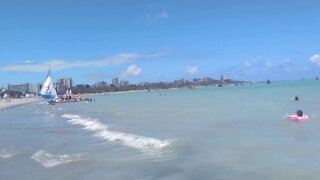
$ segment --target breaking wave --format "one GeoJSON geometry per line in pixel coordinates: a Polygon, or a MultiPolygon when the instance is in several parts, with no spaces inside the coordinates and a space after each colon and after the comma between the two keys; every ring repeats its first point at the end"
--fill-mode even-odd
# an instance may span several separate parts
{"type": "Polygon", "coordinates": [[[19,154],[20,153],[16,150],[12,148],[3,148],[5,149],[0,149],[0,158],[5,159],[9,158],[15,155],[19,154]]]}
{"type": "Polygon", "coordinates": [[[54,167],[63,164],[79,161],[84,160],[82,157],[82,154],[64,154],[60,155],[60,154],[55,155],[51,154],[44,150],[40,150],[31,156],[31,159],[33,159],[42,165],[47,168],[54,167]]]}
{"type": "Polygon", "coordinates": [[[109,131],[107,125],[102,124],[98,120],[89,118],[85,118],[78,115],[70,114],[65,114],[61,116],[70,120],[67,121],[71,124],[80,125],[84,127],[84,129],[95,132],[95,136],[111,142],[116,141],[118,141],[125,145],[133,148],[145,150],[148,149],[161,149],[166,147],[170,147],[171,141],[172,140],[160,140],[155,138],[145,137],[143,136],[126,133],[114,131],[109,131]]]}

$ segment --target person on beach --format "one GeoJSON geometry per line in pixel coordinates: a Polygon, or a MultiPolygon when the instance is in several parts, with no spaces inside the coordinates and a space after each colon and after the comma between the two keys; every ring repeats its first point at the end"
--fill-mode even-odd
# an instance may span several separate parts
{"type": "Polygon", "coordinates": [[[298,109],[296,113],[297,116],[302,117],[303,115],[303,111],[299,109],[298,109]]]}
{"type": "Polygon", "coordinates": [[[295,97],[295,101],[299,101],[299,97],[296,95],[295,97]]]}

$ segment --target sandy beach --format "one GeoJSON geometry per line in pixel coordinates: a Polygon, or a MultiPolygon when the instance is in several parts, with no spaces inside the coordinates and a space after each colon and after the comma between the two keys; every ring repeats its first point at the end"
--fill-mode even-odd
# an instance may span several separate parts
{"type": "Polygon", "coordinates": [[[23,98],[21,99],[0,99],[0,110],[1,110],[5,109],[10,108],[21,105],[35,102],[40,101],[40,99],[38,98],[23,98]]]}

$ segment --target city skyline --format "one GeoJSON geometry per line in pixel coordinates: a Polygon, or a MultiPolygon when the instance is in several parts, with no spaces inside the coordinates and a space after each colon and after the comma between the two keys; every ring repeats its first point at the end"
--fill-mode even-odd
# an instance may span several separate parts
{"type": "MultiPolygon", "coordinates": [[[[87,85],[99,87],[106,86],[112,86],[110,85],[117,87],[123,86],[134,85],[150,83],[173,83],[178,81],[195,82],[204,82],[208,80],[206,79],[215,80],[219,81],[217,80],[223,81],[228,79],[233,80],[234,79],[230,79],[226,76],[226,75],[222,75],[218,78],[214,78],[209,76],[201,77],[195,77],[191,79],[187,79],[181,78],[170,81],[159,81],[157,82],[147,81],[136,83],[130,83],[128,80],[124,79],[120,79],[117,77],[111,79],[105,80],[97,81],[93,83],[86,83],[86,82],[74,84],[74,81],[72,77],[60,77],[55,80],[53,80],[53,83],[58,93],[59,92],[64,92],[78,85],[87,85]]],[[[31,85],[36,86],[34,85],[42,86],[43,82],[34,83],[26,82],[20,82],[22,83],[12,84],[6,84],[5,86],[1,86],[0,88],[5,88],[11,86],[31,85]]]]}
{"type": "Polygon", "coordinates": [[[21,84],[27,82],[33,83],[44,82],[48,69],[52,69],[52,74],[54,81],[59,77],[72,77],[74,84],[92,84],[117,77],[122,80],[126,80],[133,83],[150,82],[165,82],[183,78],[188,79],[207,76],[218,79],[222,75],[226,75],[232,79],[249,81],[278,80],[312,79],[319,76],[320,64],[320,37],[316,35],[320,25],[318,18],[320,14],[317,8],[320,3],[313,0],[301,1],[295,0],[273,1],[255,1],[245,0],[240,2],[235,0],[219,1],[187,1],[183,3],[168,0],[154,1],[141,0],[135,1],[91,1],[87,0],[79,1],[35,1],[4,0],[0,8],[0,37],[0,87],[9,84],[21,84]]]}
{"type": "MultiPolygon", "coordinates": [[[[73,84],[72,78],[68,77],[62,77],[58,78],[56,82],[52,84],[58,95],[62,95],[74,91],[77,93],[97,93],[127,91],[133,91],[142,90],[146,91],[162,89],[183,88],[188,88],[192,89],[197,86],[217,86],[221,87],[227,85],[236,85],[234,86],[243,85],[252,85],[252,82],[241,81],[229,79],[225,75],[221,75],[220,79],[215,79],[207,76],[200,78],[195,78],[191,80],[181,79],[176,80],[169,82],[146,82],[135,84],[131,84],[126,80],[120,80],[120,83],[118,78],[113,78],[110,84],[105,81],[100,81],[93,84],[73,84]]],[[[12,96],[23,95],[38,94],[41,90],[44,84],[40,83],[35,84],[29,83],[23,83],[21,84],[8,84],[6,88],[0,87],[0,93],[4,93],[8,90],[12,96]]]]}

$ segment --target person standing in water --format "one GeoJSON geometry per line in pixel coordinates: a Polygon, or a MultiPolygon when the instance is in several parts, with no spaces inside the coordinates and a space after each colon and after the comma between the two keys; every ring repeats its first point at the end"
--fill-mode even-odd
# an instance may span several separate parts
{"type": "Polygon", "coordinates": [[[296,95],[295,97],[295,101],[299,101],[299,96],[296,95]]]}

